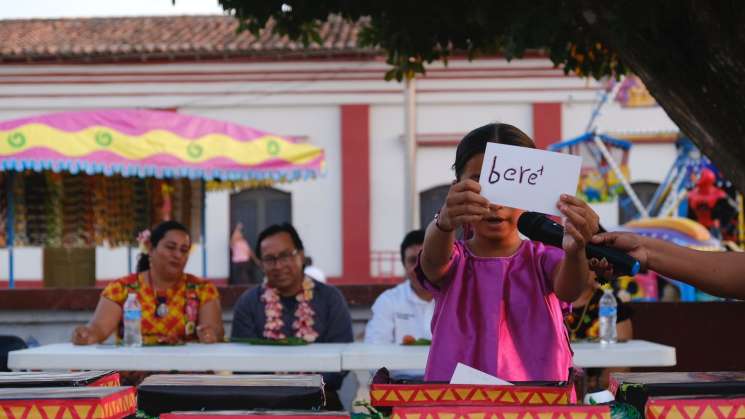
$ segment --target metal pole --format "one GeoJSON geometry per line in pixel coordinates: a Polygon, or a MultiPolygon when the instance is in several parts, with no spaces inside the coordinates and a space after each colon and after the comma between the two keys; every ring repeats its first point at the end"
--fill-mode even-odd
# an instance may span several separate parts
{"type": "Polygon", "coordinates": [[[416,176],[417,150],[416,136],[417,126],[416,103],[416,80],[413,78],[405,80],[405,104],[404,108],[405,124],[406,173],[407,179],[405,186],[406,202],[406,208],[405,225],[409,231],[418,227],[419,221],[419,214],[416,176]]]}
{"type": "Polygon", "coordinates": [[[737,193],[738,215],[738,235],[739,243],[741,247],[745,247],[745,206],[742,193],[737,193]]]}
{"type": "Polygon", "coordinates": [[[648,213],[646,209],[643,205],[630,184],[620,169],[603,142],[597,135],[593,134],[593,140],[596,145],[605,158],[609,165],[623,185],[632,202],[643,218],[648,218],[648,213]]]}
{"type": "Polygon", "coordinates": [[[668,205],[661,208],[659,216],[662,217],[679,217],[678,208],[683,199],[688,195],[688,189],[682,189],[676,194],[674,190],[670,192],[670,196],[673,198],[668,205]]]}
{"type": "Polygon", "coordinates": [[[207,207],[206,202],[206,181],[202,179],[201,184],[202,205],[201,214],[201,224],[200,228],[202,245],[202,278],[205,279],[207,278],[207,260],[206,237],[206,211],[207,207]]]}
{"type": "Polygon", "coordinates": [[[132,274],[132,249],[131,244],[128,244],[127,247],[127,262],[128,274],[132,274]]]}
{"type": "Polygon", "coordinates": [[[6,189],[7,195],[7,208],[6,231],[6,237],[8,253],[9,281],[8,287],[12,289],[15,285],[14,276],[14,178],[15,174],[12,170],[8,172],[6,189]]]}
{"type": "Polygon", "coordinates": [[[691,174],[688,167],[683,167],[678,174],[674,181],[670,184],[670,188],[666,197],[659,209],[658,216],[661,217],[670,216],[671,214],[677,207],[681,198],[679,193],[687,193],[687,189],[683,187],[683,183],[691,174]]]}
{"type": "Polygon", "coordinates": [[[616,96],[622,85],[622,82],[619,81],[614,84],[611,90],[604,90],[603,94],[593,110],[589,121],[585,129],[585,132],[595,132],[597,129],[597,120],[601,115],[601,111],[604,106],[608,101],[610,99],[616,96]]]}
{"type": "Polygon", "coordinates": [[[661,200],[664,190],[673,183],[682,169],[680,168],[683,163],[682,156],[678,156],[672,167],[669,170],[663,181],[658,187],[646,208],[648,213],[652,216],[656,215],[658,208],[662,206],[665,202],[657,202],[661,200]]]}

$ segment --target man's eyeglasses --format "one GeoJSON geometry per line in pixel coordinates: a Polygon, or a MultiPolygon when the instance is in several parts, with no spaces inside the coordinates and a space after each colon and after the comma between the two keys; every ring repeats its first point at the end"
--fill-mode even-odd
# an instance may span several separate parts
{"type": "Polygon", "coordinates": [[[269,267],[273,267],[279,264],[285,264],[289,262],[291,258],[295,257],[298,253],[298,249],[294,249],[296,250],[283,252],[275,256],[265,256],[261,258],[262,265],[269,267]]]}

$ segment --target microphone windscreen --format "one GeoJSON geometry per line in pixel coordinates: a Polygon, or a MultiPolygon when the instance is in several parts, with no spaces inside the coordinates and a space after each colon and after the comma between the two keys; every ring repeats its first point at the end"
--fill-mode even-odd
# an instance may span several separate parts
{"type": "Polygon", "coordinates": [[[536,240],[536,233],[539,228],[541,223],[545,216],[539,213],[526,211],[522,213],[518,219],[518,230],[525,236],[533,240],[536,240]]]}
{"type": "Polygon", "coordinates": [[[526,237],[533,241],[538,241],[556,247],[562,247],[562,242],[564,230],[562,226],[547,217],[543,214],[535,212],[524,212],[518,219],[518,230],[526,237]]]}

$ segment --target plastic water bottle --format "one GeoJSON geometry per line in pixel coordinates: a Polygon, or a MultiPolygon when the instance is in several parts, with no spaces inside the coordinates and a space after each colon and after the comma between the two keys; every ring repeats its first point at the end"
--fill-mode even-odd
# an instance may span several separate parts
{"type": "Polygon", "coordinates": [[[129,293],[126,301],[123,307],[124,326],[123,339],[123,344],[126,346],[142,346],[141,321],[142,313],[141,306],[136,293],[129,293]]]}
{"type": "Polygon", "coordinates": [[[617,310],[617,302],[612,290],[609,286],[603,287],[604,293],[599,302],[599,337],[601,344],[606,344],[615,343],[617,340],[616,330],[617,310]]]}

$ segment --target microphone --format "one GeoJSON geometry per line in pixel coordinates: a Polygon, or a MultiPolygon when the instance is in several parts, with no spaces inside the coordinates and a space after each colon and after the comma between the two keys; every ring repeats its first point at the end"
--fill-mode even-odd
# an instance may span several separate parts
{"type": "MultiPolygon", "coordinates": [[[[529,239],[553,246],[561,248],[564,232],[563,227],[542,214],[534,212],[529,212],[525,211],[518,219],[518,230],[529,239]]],[[[613,268],[613,273],[619,275],[628,275],[632,276],[638,273],[640,269],[640,264],[638,260],[619,250],[605,246],[601,246],[588,243],[586,246],[586,254],[588,258],[595,258],[599,260],[605,258],[613,268]]]]}

